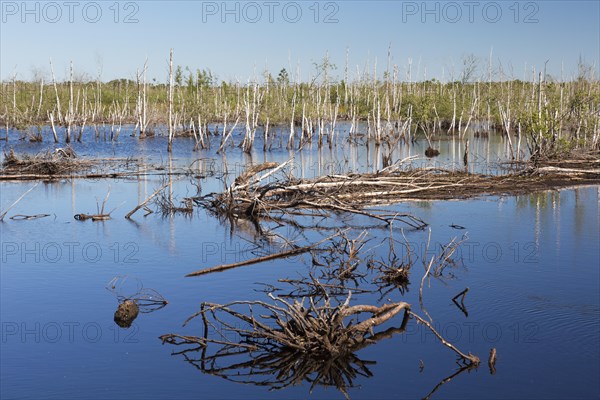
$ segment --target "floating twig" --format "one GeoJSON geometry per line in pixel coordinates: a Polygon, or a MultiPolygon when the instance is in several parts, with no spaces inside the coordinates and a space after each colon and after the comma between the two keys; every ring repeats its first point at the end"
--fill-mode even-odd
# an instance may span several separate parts
{"type": "Polygon", "coordinates": [[[32,220],[47,217],[51,215],[49,214],[39,214],[31,215],[17,214],[13,215],[15,216],[10,217],[10,219],[15,220],[32,220]]]}
{"type": "Polygon", "coordinates": [[[309,251],[319,245],[330,240],[334,237],[339,235],[341,231],[316,243],[309,245],[295,248],[277,253],[276,253],[239,262],[230,264],[225,264],[196,271],[185,275],[187,277],[191,277],[198,276],[214,272],[218,272],[242,266],[249,265],[281,258],[283,258],[304,253],[309,251]]]}
{"type": "Polygon", "coordinates": [[[14,207],[17,204],[40,183],[38,182],[29,189],[24,193],[13,203],[2,213],[0,215],[0,221],[3,221],[4,218],[10,209],[14,207]]]}
{"type": "Polygon", "coordinates": [[[444,339],[434,328],[430,323],[411,311],[408,311],[411,315],[417,319],[417,321],[423,324],[429,328],[432,333],[446,346],[452,350],[461,357],[464,362],[468,362],[468,365],[478,366],[481,360],[476,356],[470,353],[466,354],[461,351],[455,346],[451,343],[444,339]]]}

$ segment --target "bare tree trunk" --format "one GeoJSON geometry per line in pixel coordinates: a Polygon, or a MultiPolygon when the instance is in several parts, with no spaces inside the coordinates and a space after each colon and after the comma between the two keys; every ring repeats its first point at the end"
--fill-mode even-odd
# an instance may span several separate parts
{"type": "Polygon", "coordinates": [[[172,152],[172,142],[174,133],[173,120],[173,50],[171,47],[170,51],[169,72],[169,78],[168,101],[168,119],[169,117],[168,126],[168,145],[167,150],[169,153],[172,152]]]}
{"type": "Polygon", "coordinates": [[[63,120],[61,112],[60,100],[56,81],[53,67],[52,62],[50,59],[50,65],[53,83],[53,87],[54,87],[57,105],[58,123],[62,123],[63,120]]]}
{"type": "Polygon", "coordinates": [[[51,127],[55,143],[58,143],[58,138],[57,133],[55,127],[53,114],[50,112],[49,111],[48,115],[51,125],[51,127]]]}
{"type": "Polygon", "coordinates": [[[66,125],[67,123],[66,132],[66,143],[71,143],[71,135],[72,123],[74,118],[73,99],[73,64],[71,60],[70,66],[69,89],[69,99],[68,118],[66,118],[66,125]]]}
{"type": "Polygon", "coordinates": [[[40,80],[40,97],[39,101],[36,115],[36,119],[39,119],[40,114],[43,100],[43,96],[44,80],[42,77],[40,80]]]}
{"type": "Polygon", "coordinates": [[[448,134],[452,129],[452,132],[454,132],[456,121],[456,90],[453,84],[453,114],[451,124],[448,130],[448,134]]]}
{"type": "Polygon", "coordinates": [[[292,112],[290,124],[290,133],[288,141],[287,148],[289,150],[293,149],[294,141],[294,128],[295,124],[294,117],[295,119],[296,99],[296,89],[295,87],[292,102],[292,112]]]}

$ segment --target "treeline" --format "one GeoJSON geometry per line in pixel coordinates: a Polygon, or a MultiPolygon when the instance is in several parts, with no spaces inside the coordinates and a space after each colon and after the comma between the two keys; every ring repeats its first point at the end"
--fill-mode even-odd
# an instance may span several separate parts
{"type": "Polygon", "coordinates": [[[234,127],[245,127],[242,147],[249,152],[258,131],[268,140],[269,128],[286,126],[287,144],[290,149],[317,140],[320,145],[333,143],[338,120],[350,121],[350,134],[364,135],[378,144],[400,138],[408,139],[419,130],[429,136],[439,134],[463,134],[476,124],[479,130],[508,135],[527,135],[533,146],[598,146],[600,133],[600,85],[591,68],[580,68],[579,76],[569,81],[557,81],[546,78],[543,73],[532,71],[531,81],[507,80],[502,76],[490,76],[485,80],[466,80],[444,83],[434,80],[411,82],[400,79],[397,65],[385,72],[382,79],[374,73],[364,72],[338,81],[331,78],[334,67],[326,57],[316,68],[314,79],[302,83],[283,68],[275,78],[266,72],[262,77],[244,82],[219,82],[210,71],[176,67],[171,64],[169,83],[148,82],[146,65],[136,72],[136,80],[122,79],[107,82],[95,81],[79,82],[73,79],[72,66],[69,79],[58,83],[54,77],[49,81],[28,82],[15,80],[2,82],[0,97],[0,118],[4,127],[25,130],[33,126],[52,125],[54,133],[59,126],[67,130],[66,140],[81,140],[84,126],[109,123],[118,132],[123,124],[135,124],[134,133],[142,137],[152,134],[161,126],[169,126],[169,140],[183,133],[193,134],[199,147],[209,146],[209,133],[221,136],[220,148],[225,146],[234,127]],[[358,131],[359,122],[366,122],[366,132],[358,131]],[[209,131],[208,124],[218,124],[220,129],[209,131]]]}

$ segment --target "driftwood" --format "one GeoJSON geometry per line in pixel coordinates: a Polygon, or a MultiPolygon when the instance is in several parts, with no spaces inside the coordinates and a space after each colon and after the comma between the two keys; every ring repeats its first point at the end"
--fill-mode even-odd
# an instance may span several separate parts
{"type": "Polygon", "coordinates": [[[411,215],[398,213],[393,214],[378,212],[368,212],[363,209],[367,206],[373,205],[371,200],[365,198],[365,190],[378,197],[386,197],[380,193],[371,191],[391,183],[378,179],[371,181],[363,176],[332,176],[324,177],[314,180],[299,180],[287,179],[261,185],[258,184],[267,177],[282,169],[286,164],[275,167],[275,163],[266,163],[252,168],[224,192],[219,194],[213,193],[207,196],[193,198],[196,203],[203,206],[218,215],[223,215],[232,218],[247,218],[254,219],[262,217],[273,218],[275,214],[289,212],[304,208],[319,210],[329,210],[363,215],[380,220],[388,224],[394,221],[401,221],[415,228],[421,228],[428,225],[416,217],[411,215]],[[258,171],[273,169],[268,174],[248,182],[258,171]]]}
{"type": "Polygon", "coordinates": [[[464,299],[469,290],[468,286],[467,288],[466,288],[462,291],[452,298],[453,303],[461,310],[466,317],[468,317],[468,312],[466,307],[464,303],[464,299]],[[456,300],[460,297],[460,303],[456,300]]]}
{"type": "Polygon", "coordinates": [[[90,219],[93,221],[103,221],[111,219],[111,215],[116,209],[116,208],[107,213],[105,211],[105,207],[107,202],[110,195],[111,188],[109,187],[106,196],[101,206],[97,203],[97,214],[88,214],[82,213],[74,215],[75,220],[84,221],[90,219]]]}
{"type": "Polygon", "coordinates": [[[203,372],[240,383],[253,384],[280,389],[306,381],[311,384],[311,391],[316,385],[337,387],[348,399],[347,389],[354,386],[353,381],[357,376],[371,377],[372,373],[366,367],[367,362],[356,357],[355,352],[393,335],[404,332],[410,316],[424,324],[439,338],[441,342],[459,355],[464,363],[458,372],[440,382],[429,395],[464,370],[475,368],[479,365],[479,358],[470,353],[466,354],[447,341],[426,321],[411,311],[409,304],[404,302],[390,303],[381,306],[363,305],[350,306],[350,292],[344,303],[332,307],[328,299],[319,305],[311,299],[291,302],[269,294],[274,304],[257,301],[239,301],[223,305],[208,303],[203,303],[199,312],[191,316],[185,321],[184,326],[197,317],[201,317],[203,336],[168,334],[160,336],[161,342],[177,346],[184,346],[184,350],[173,354],[181,354],[191,364],[203,372]],[[403,311],[404,315],[400,328],[393,327],[381,332],[373,332],[376,327],[390,320],[403,311]],[[226,360],[232,356],[248,358],[232,364],[221,365],[218,360],[226,360]],[[214,353],[206,352],[210,345],[215,345],[220,349],[214,353]],[[238,307],[246,307],[249,313],[243,313],[238,307]],[[190,358],[199,351],[200,359],[190,358]],[[366,318],[359,320],[359,316],[367,314],[366,318]]]}
{"type": "Polygon", "coordinates": [[[193,200],[189,198],[185,198],[179,202],[183,204],[183,206],[179,206],[175,203],[172,191],[169,191],[167,195],[163,189],[155,199],[154,203],[157,205],[159,211],[164,215],[172,215],[178,213],[189,215],[194,212],[194,204],[193,200]]]}
{"type": "Polygon", "coordinates": [[[451,343],[444,339],[434,328],[430,323],[421,317],[414,313],[410,311],[408,311],[418,322],[424,325],[446,346],[456,353],[467,365],[471,365],[476,366],[480,364],[480,359],[476,356],[470,353],[466,354],[461,351],[455,346],[451,343]]]}
{"type": "Polygon", "coordinates": [[[16,214],[13,216],[9,218],[12,220],[32,220],[36,219],[43,218],[50,216],[50,214],[42,214],[28,215],[20,214],[16,214]]]}
{"type": "Polygon", "coordinates": [[[238,176],[235,181],[235,185],[239,186],[245,184],[250,178],[259,173],[263,171],[275,168],[279,166],[279,164],[275,162],[268,162],[260,164],[248,168],[245,172],[238,176]]]}
{"type": "Polygon", "coordinates": [[[5,154],[2,171],[2,175],[22,175],[26,174],[43,175],[47,176],[54,175],[68,174],[73,172],[86,170],[94,166],[95,162],[91,160],[87,160],[79,159],[71,147],[63,148],[59,148],[53,151],[49,151],[35,155],[26,155],[18,156],[12,149],[5,154]]]}
{"type": "Polygon", "coordinates": [[[570,176],[575,175],[596,175],[600,177],[600,169],[586,169],[564,168],[552,166],[546,166],[537,168],[536,172],[542,174],[557,174],[570,176]]]}
{"type": "Polygon", "coordinates": [[[230,264],[225,264],[200,270],[187,274],[186,277],[191,277],[198,276],[214,272],[219,272],[238,267],[278,259],[300,254],[310,251],[319,245],[328,241],[340,234],[339,232],[316,243],[302,247],[292,248],[292,249],[276,253],[239,262],[230,264]]]}
{"type": "Polygon", "coordinates": [[[145,207],[147,203],[160,193],[165,188],[173,183],[173,181],[171,180],[162,186],[158,189],[151,195],[148,198],[138,205],[124,217],[127,219],[130,219],[132,215],[136,213],[139,210],[145,207]]]}
{"type": "Polygon", "coordinates": [[[110,172],[102,173],[84,173],[62,174],[0,174],[0,181],[16,181],[39,180],[79,179],[103,179],[126,178],[137,178],[145,176],[189,176],[194,174],[188,171],[162,171],[149,169],[145,171],[110,172]]]}
{"type": "Polygon", "coordinates": [[[408,290],[410,272],[414,262],[410,244],[402,232],[404,240],[402,244],[407,256],[399,257],[395,249],[395,240],[393,236],[393,230],[390,226],[390,235],[388,239],[388,250],[387,259],[373,260],[369,262],[371,268],[377,270],[380,274],[374,281],[380,288],[380,293],[382,291],[381,300],[391,291],[398,289],[402,295],[408,290]]]}

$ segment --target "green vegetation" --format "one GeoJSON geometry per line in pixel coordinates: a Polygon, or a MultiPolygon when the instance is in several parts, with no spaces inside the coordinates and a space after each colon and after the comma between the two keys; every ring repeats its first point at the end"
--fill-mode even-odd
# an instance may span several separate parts
{"type": "Polygon", "coordinates": [[[208,123],[221,124],[222,146],[227,140],[227,128],[238,124],[246,126],[245,150],[252,148],[256,131],[260,126],[267,137],[269,126],[289,126],[288,147],[293,148],[317,137],[320,146],[326,140],[332,144],[338,119],[351,121],[350,134],[365,134],[377,143],[409,139],[416,130],[422,130],[427,136],[439,134],[463,134],[471,126],[483,132],[496,132],[507,135],[512,148],[511,136],[526,137],[532,154],[556,154],[582,147],[598,149],[600,142],[600,85],[591,68],[581,64],[578,78],[568,81],[557,81],[533,71],[531,81],[508,79],[501,72],[483,81],[475,79],[476,65],[467,59],[459,81],[444,83],[434,80],[414,82],[400,80],[398,66],[384,72],[382,80],[374,73],[364,72],[354,79],[350,79],[347,66],[343,80],[337,81],[331,78],[335,67],[327,56],[319,63],[315,63],[315,72],[310,82],[301,82],[284,68],[280,70],[275,78],[267,71],[262,78],[244,83],[218,81],[211,71],[179,66],[174,68],[172,116],[169,112],[169,84],[147,83],[145,70],[138,72],[136,80],[119,79],[108,82],[75,80],[71,77],[64,82],[44,81],[29,82],[14,80],[2,82],[0,96],[0,119],[3,127],[24,130],[30,127],[49,124],[65,126],[75,140],[82,140],[75,127],[81,132],[83,127],[103,123],[112,124],[117,138],[122,124],[135,124],[140,136],[152,133],[156,126],[171,123],[176,134],[193,131],[199,145],[206,146],[203,136],[208,134],[208,123]],[[358,121],[368,121],[368,132],[358,132],[358,121]]]}

